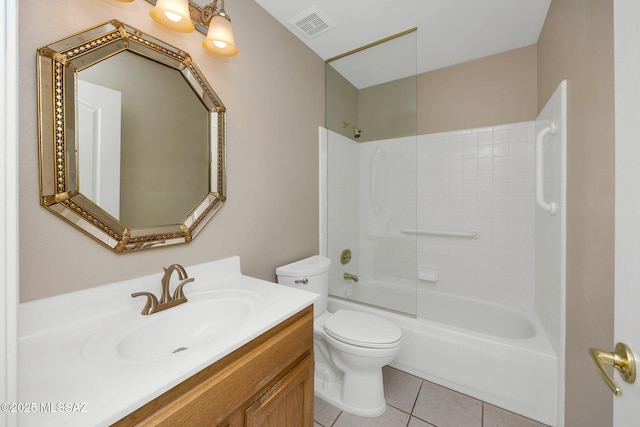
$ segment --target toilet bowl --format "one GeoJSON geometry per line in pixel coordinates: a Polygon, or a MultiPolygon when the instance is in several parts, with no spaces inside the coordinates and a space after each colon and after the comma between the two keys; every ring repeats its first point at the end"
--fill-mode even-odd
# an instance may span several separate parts
{"type": "Polygon", "coordinates": [[[339,310],[334,313],[326,312],[328,300],[328,275],[330,260],[321,256],[314,256],[276,269],[278,283],[314,292],[320,295],[314,304],[314,324],[315,394],[335,406],[351,414],[371,417],[381,415],[386,409],[381,368],[395,359],[399,351],[402,338],[402,331],[391,322],[371,314],[350,310],[339,310]]]}

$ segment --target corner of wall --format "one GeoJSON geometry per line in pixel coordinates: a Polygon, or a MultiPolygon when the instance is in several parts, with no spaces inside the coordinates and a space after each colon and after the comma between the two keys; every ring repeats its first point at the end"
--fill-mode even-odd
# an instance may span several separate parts
{"type": "Polygon", "coordinates": [[[610,346],[613,340],[614,226],[614,88],[613,65],[613,0],[568,0],[560,2],[552,1],[538,43],[538,109],[542,108],[560,82],[568,79],[567,120],[567,174],[566,356],[573,363],[566,364],[565,423],[569,426],[586,425],[611,426],[613,421],[613,405],[610,393],[600,382],[586,353],[588,348],[594,346],[610,346]],[[597,206],[589,201],[598,200],[597,206]]]}

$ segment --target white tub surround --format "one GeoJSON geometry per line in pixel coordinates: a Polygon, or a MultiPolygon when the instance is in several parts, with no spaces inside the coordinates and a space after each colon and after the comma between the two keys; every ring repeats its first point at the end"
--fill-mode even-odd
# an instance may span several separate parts
{"type": "Polygon", "coordinates": [[[332,258],[329,311],[345,307],[368,310],[379,306],[378,315],[389,315],[403,331],[404,344],[393,365],[410,373],[550,425],[564,425],[566,186],[566,82],[562,82],[536,120],[359,143],[329,130],[322,134],[321,187],[321,254],[332,258]],[[337,262],[346,247],[353,255],[348,265],[337,262]],[[344,272],[359,276],[358,283],[343,279],[344,272]],[[416,317],[397,316],[396,312],[416,317]]]}
{"type": "MultiPolygon", "coordinates": [[[[131,297],[131,293],[146,291],[159,295],[161,273],[68,294],[20,304],[20,331],[19,402],[34,404],[35,412],[20,414],[20,426],[96,426],[109,425],[165,392],[196,373],[237,349],[312,303],[317,296],[311,293],[290,288],[242,275],[238,256],[226,259],[185,267],[189,276],[196,279],[185,287],[184,292],[190,301],[159,313],[141,317],[149,318],[176,310],[187,311],[208,296],[229,291],[238,295],[245,293],[253,295],[247,320],[228,333],[184,351],[142,359],[115,356],[116,349],[101,359],[88,355],[86,348],[93,337],[111,327],[117,327],[125,317],[140,319],[133,314],[140,312],[144,304],[144,299],[131,297]],[[51,411],[45,413],[48,403],[51,411]]],[[[172,291],[178,281],[174,278],[171,287],[172,291]]]]}
{"type": "Polygon", "coordinates": [[[567,190],[566,166],[567,162],[567,81],[562,81],[537,118],[536,127],[538,134],[553,123],[556,133],[547,135],[544,142],[542,181],[544,196],[557,205],[557,214],[553,215],[543,209],[536,207],[535,212],[535,309],[541,320],[551,344],[558,357],[558,393],[559,397],[558,410],[558,424],[562,425],[564,418],[565,375],[566,341],[566,290],[567,190]]]}

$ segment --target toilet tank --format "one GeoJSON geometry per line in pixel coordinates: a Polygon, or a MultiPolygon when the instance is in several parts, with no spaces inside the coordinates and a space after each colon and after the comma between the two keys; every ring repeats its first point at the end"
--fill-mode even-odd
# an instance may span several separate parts
{"type": "Polygon", "coordinates": [[[318,316],[327,310],[328,294],[328,281],[330,262],[329,258],[317,255],[283,266],[277,267],[276,272],[278,283],[319,294],[320,296],[314,303],[314,316],[318,316]]]}

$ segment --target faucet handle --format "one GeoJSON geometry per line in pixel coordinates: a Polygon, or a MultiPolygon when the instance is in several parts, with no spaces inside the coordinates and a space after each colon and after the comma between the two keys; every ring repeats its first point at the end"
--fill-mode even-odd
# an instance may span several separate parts
{"type": "Polygon", "coordinates": [[[155,295],[149,292],[137,292],[130,295],[134,298],[140,296],[146,296],[147,300],[145,305],[141,312],[142,315],[147,315],[151,313],[158,305],[158,301],[155,295]]]}
{"type": "Polygon", "coordinates": [[[176,287],[176,288],[174,292],[173,299],[174,300],[180,299],[183,298],[187,299],[186,298],[183,292],[183,286],[186,284],[194,281],[194,278],[188,278],[184,280],[176,287]]]}

